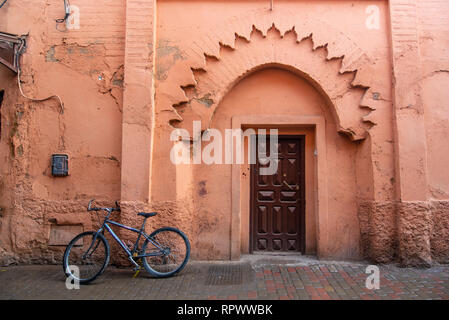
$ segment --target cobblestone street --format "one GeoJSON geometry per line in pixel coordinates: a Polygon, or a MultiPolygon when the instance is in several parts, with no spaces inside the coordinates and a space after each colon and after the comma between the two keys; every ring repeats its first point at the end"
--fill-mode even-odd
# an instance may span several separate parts
{"type": "Polygon", "coordinates": [[[165,279],[153,279],[143,271],[135,278],[132,269],[121,269],[109,266],[103,275],[89,285],[84,285],[78,290],[67,290],[65,284],[65,277],[60,266],[53,265],[13,266],[0,268],[0,299],[181,299],[185,300],[208,299],[232,300],[257,299],[336,299],[340,300],[359,299],[449,299],[449,266],[435,266],[429,269],[399,268],[393,265],[380,266],[380,290],[370,290],[365,287],[366,280],[369,275],[365,273],[367,264],[359,263],[320,261],[304,257],[294,259],[287,257],[262,257],[246,256],[239,262],[190,262],[184,271],[176,277],[165,279]]]}

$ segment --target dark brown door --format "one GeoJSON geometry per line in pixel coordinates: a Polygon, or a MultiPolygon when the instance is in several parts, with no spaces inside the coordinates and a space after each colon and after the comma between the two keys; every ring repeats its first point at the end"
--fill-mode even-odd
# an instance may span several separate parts
{"type": "Polygon", "coordinates": [[[250,247],[251,251],[263,251],[304,252],[305,244],[305,170],[304,166],[305,136],[279,136],[278,143],[278,157],[279,161],[277,171],[274,175],[266,176],[260,174],[260,167],[268,167],[269,164],[261,165],[258,158],[256,164],[251,164],[251,208],[250,247]]]}

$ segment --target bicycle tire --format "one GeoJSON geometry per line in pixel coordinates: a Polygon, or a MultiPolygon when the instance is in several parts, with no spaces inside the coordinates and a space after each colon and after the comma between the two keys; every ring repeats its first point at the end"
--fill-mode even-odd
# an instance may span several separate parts
{"type": "MultiPolygon", "coordinates": [[[[63,269],[66,276],[78,280],[80,284],[86,284],[94,280],[104,272],[109,262],[110,256],[110,248],[109,244],[107,240],[103,234],[92,231],[88,231],[79,234],[71,240],[71,241],[67,246],[64,253],[63,260],[63,269]],[[92,276],[84,278],[80,276],[76,277],[71,271],[69,267],[74,264],[69,263],[70,254],[73,252],[72,249],[75,248],[75,244],[83,237],[90,237],[91,241],[86,241],[86,244],[83,242],[81,251],[85,250],[91,245],[92,241],[93,237],[97,233],[97,241],[100,241],[94,247],[94,251],[96,251],[101,242],[104,246],[104,261],[100,264],[101,266],[98,271],[93,274],[92,276]]],[[[81,269],[78,265],[77,268],[81,269]]],[[[77,255],[74,253],[75,257],[77,255]]]]}
{"type": "MultiPolygon", "coordinates": [[[[157,257],[143,257],[142,259],[143,265],[147,272],[154,276],[159,278],[168,277],[172,276],[182,271],[186,265],[190,256],[190,249],[191,251],[190,243],[186,235],[181,231],[175,228],[171,227],[164,227],[154,231],[149,237],[154,240],[159,242],[158,238],[156,238],[159,234],[159,238],[162,239],[165,237],[168,237],[168,233],[172,233],[181,237],[182,241],[177,240],[184,243],[185,247],[185,255],[179,265],[175,269],[166,272],[162,272],[158,270],[153,266],[151,266],[149,260],[154,261],[157,257]],[[165,236],[161,237],[162,232],[165,236]]],[[[142,247],[142,252],[146,253],[146,249],[150,241],[146,240],[145,241],[142,247]]],[[[165,258],[171,254],[162,256],[165,258]]]]}

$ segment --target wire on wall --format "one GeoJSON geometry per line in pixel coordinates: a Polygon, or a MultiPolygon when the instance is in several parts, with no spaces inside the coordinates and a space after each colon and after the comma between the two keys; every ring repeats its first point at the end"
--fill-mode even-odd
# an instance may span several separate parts
{"type": "Polygon", "coordinates": [[[18,85],[20,93],[23,97],[29,100],[37,102],[41,102],[56,98],[59,102],[61,110],[61,114],[64,113],[64,105],[62,99],[57,95],[53,95],[46,98],[39,99],[35,98],[31,98],[24,94],[21,83],[20,76],[21,78],[21,73],[20,58],[25,51],[26,49],[26,41],[24,36],[20,37],[21,42],[20,46],[17,50],[15,58],[16,59],[17,69],[17,73],[18,85]]]}
{"type": "Polygon", "coordinates": [[[45,98],[39,99],[35,98],[31,98],[24,94],[23,90],[22,89],[20,77],[21,73],[21,69],[19,69],[18,72],[18,77],[17,75],[19,90],[22,96],[27,99],[36,102],[41,102],[56,98],[57,100],[58,98],[61,110],[61,114],[64,113],[64,105],[61,98],[57,95],[53,95],[45,98]]]}

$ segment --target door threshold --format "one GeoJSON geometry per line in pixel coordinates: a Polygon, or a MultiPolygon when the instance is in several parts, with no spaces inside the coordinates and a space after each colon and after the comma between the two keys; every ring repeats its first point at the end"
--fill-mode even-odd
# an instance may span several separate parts
{"type": "Polygon", "coordinates": [[[318,256],[310,255],[304,255],[300,253],[282,252],[254,252],[251,254],[242,254],[240,257],[240,262],[249,263],[254,266],[272,264],[286,265],[290,265],[315,264],[319,262],[318,256]]]}
{"type": "Polygon", "coordinates": [[[248,254],[250,255],[254,255],[273,256],[286,256],[291,257],[306,256],[300,252],[276,252],[258,251],[254,251],[251,253],[248,254]]]}

